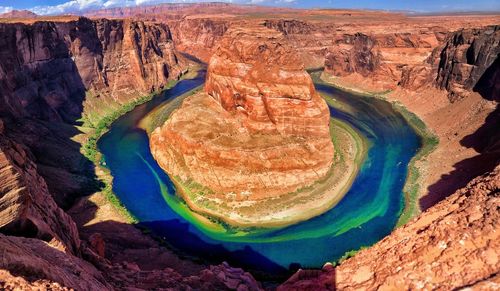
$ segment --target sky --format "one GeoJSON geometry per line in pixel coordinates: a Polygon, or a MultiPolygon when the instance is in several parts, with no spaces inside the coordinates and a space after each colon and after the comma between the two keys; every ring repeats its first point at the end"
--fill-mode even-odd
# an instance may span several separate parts
{"type": "MultiPolygon", "coordinates": [[[[357,8],[391,10],[407,10],[419,12],[462,11],[500,11],[500,0],[416,0],[412,1],[404,0],[297,0],[228,0],[218,2],[229,2],[241,4],[249,4],[292,7],[299,8],[357,8]]],[[[96,9],[114,7],[135,6],[147,5],[163,3],[211,2],[215,0],[203,0],[199,1],[181,0],[0,0],[0,13],[7,12],[13,9],[27,9],[41,15],[52,14],[75,13],[96,9]]]]}

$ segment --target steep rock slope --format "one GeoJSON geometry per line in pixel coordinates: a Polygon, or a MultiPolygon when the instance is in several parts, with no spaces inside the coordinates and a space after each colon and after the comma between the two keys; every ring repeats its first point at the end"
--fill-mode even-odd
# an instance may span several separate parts
{"type": "Polygon", "coordinates": [[[173,39],[176,45],[176,49],[195,56],[204,62],[208,63],[212,54],[217,47],[223,35],[228,29],[230,24],[228,20],[223,18],[199,18],[186,16],[182,20],[168,21],[170,29],[171,27],[173,39]]]}
{"type": "Polygon", "coordinates": [[[308,276],[297,274],[277,290],[315,290],[335,287],[342,290],[372,290],[427,289],[452,289],[471,286],[478,284],[487,289],[497,286],[500,267],[500,259],[497,254],[500,249],[500,235],[498,231],[500,216],[498,209],[500,201],[500,165],[494,171],[472,180],[465,188],[459,190],[445,200],[434,206],[406,225],[396,230],[390,235],[372,247],[361,251],[336,268],[326,267],[323,271],[311,273],[312,278],[300,279],[308,276]]]}
{"type": "Polygon", "coordinates": [[[164,87],[169,80],[178,78],[182,71],[182,60],[178,58],[174,50],[169,29],[166,25],[124,20],[91,20],[81,17],[78,21],[62,22],[37,22],[33,24],[1,24],[0,29],[3,36],[0,46],[2,57],[0,64],[0,76],[2,92],[1,100],[2,108],[0,113],[5,114],[10,113],[17,117],[26,116],[47,120],[73,122],[82,115],[82,105],[90,107],[86,113],[101,112],[99,105],[114,107],[164,87]],[[85,96],[86,90],[91,92],[85,96]]]}
{"type": "Polygon", "coordinates": [[[125,261],[113,264],[88,249],[84,249],[86,260],[60,251],[49,246],[44,242],[37,239],[8,236],[0,234],[0,249],[2,253],[2,260],[0,260],[0,289],[5,290],[33,290],[39,288],[39,290],[66,290],[70,288],[76,290],[171,290],[244,290],[255,291],[262,290],[259,283],[255,281],[252,275],[240,269],[231,267],[226,263],[216,266],[211,266],[192,276],[183,276],[171,268],[147,270],[141,270],[136,263],[125,261]]]}
{"type": "Polygon", "coordinates": [[[262,132],[270,132],[277,131],[284,134],[324,137],[328,135],[328,127],[329,115],[327,105],[316,92],[311,79],[305,71],[305,67],[293,48],[285,40],[282,34],[259,26],[251,27],[246,26],[233,27],[225,36],[221,42],[219,48],[210,61],[205,88],[207,93],[220,103],[225,110],[231,112],[241,112],[248,117],[245,126],[253,131],[262,132]]]}
{"type": "Polygon", "coordinates": [[[151,137],[151,152],[165,171],[185,184],[192,180],[208,188],[200,192],[195,204],[188,198],[191,207],[200,210],[213,201],[221,201],[216,209],[225,208],[218,215],[231,218],[231,222],[258,224],[258,221],[272,222],[282,216],[286,218],[289,208],[297,207],[294,203],[278,205],[268,202],[276,211],[254,203],[269,201],[273,198],[299,190],[327,176],[333,161],[333,147],[329,130],[329,113],[327,105],[315,91],[312,81],[292,47],[287,43],[282,34],[259,25],[232,26],[225,35],[209,64],[205,92],[188,98],[163,126],[155,130],[151,137]],[[260,216],[255,213],[242,213],[240,207],[249,212],[259,208],[259,213],[269,212],[260,216]],[[254,205],[250,209],[244,205],[254,205]]]}
{"type": "MultiPolygon", "coordinates": [[[[468,96],[472,90],[480,92],[485,98],[500,101],[499,89],[500,63],[500,26],[492,26],[481,29],[469,29],[461,30],[453,34],[438,51],[440,51],[436,84],[438,88],[448,90],[452,99],[468,96]]],[[[431,61],[431,63],[437,63],[437,61],[431,61]]]]}
{"type": "Polygon", "coordinates": [[[37,238],[45,241],[56,248],[75,254],[79,253],[80,242],[76,225],[64,211],[57,206],[50,194],[44,180],[39,175],[35,166],[26,150],[21,144],[10,141],[0,132],[0,232],[16,235],[37,238]]]}
{"type": "Polygon", "coordinates": [[[28,146],[35,156],[41,173],[59,205],[68,207],[75,196],[90,193],[95,189],[92,166],[80,153],[80,145],[72,140],[79,133],[73,126],[84,120],[86,125],[94,125],[103,117],[125,104],[166,86],[169,81],[177,79],[184,70],[184,60],[174,50],[169,29],[166,25],[124,20],[91,20],[82,17],[78,21],[62,22],[47,22],[0,24],[1,39],[0,44],[0,116],[5,118],[6,135],[28,146]]]}
{"type": "Polygon", "coordinates": [[[105,280],[103,276],[94,266],[80,258],[71,255],[51,247],[44,242],[38,239],[7,236],[0,234],[0,250],[2,250],[2,260],[0,260],[0,287],[4,290],[34,290],[36,286],[42,290],[46,290],[50,287],[59,290],[65,288],[72,288],[76,290],[112,290],[112,287],[105,280]]]}

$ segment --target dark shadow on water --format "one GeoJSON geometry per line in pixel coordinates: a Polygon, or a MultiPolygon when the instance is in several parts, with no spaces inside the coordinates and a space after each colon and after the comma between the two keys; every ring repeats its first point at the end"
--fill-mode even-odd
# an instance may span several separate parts
{"type": "Polygon", "coordinates": [[[83,240],[88,240],[91,235],[98,233],[102,236],[105,242],[106,258],[116,262],[127,261],[136,263],[144,270],[172,268],[184,276],[195,275],[210,265],[218,265],[225,261],[233,267],[240,267],[249,272],[257,279],[272,284],[280,283],[286,280],[297,268],[288,270],[270,260],[248,247],[234,251],[230,251],[220,244],[214,243],[207,243],[189,231],[189,224],[177,220],[142,222],[135,224],[130,224],[109,220],[95,223],[88,225],[88,222],[94,219],[98,206],[87,200],[85,202],[70,210],[69,213],[76,221],[83,240]]]}
{"type": "Polygon", "coordinates": [[[189,231],[189,224],[174,220],[165,221],[142,222],[137,225],[151,230],[153,235],[160,239],[165,243],[168,241],[168,245],[180,253],[204,259],[208,264],[219,264],[225,261],[229,263],[231,266],[244,268],[245,270],[251,272],[257,279],[268,281],[281,281],[289,276],[291,272],[270,260],[259,253],[254,251],[251,247],[247,246],[242,249],[234,251],[230,251],[220,244],[213,244],[205,242],[196,235],[189,231]]]}

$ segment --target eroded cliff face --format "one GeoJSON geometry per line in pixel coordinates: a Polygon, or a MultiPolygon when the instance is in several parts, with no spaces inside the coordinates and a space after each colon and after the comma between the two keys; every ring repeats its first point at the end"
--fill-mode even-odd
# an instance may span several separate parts
{"type": "Polygon", "coordinates": [[[226,263],[216,266],[210,266],[195,274],[188,276],[184,276],[171,268],[147,270],[142,270],[135,262],[125,261],[118,263],[113,263],[98,255],[88,248],[84,249],[85,253],[85,260],[60,251],[49,246],[44,242],[37,239],[0,235],[0,249],[2,253],[2,260],[0,260],[0,289],[5,290],[71,290],[122,290],[126,289],[147,290],[163,290],[167,289],[180,290],[244,290],[255,291],[262,290],[261,285],[254,279],[252,275],[238,268],[232,268],[226,263]]]}
{"type": "Polygon", "coordinates": [[[219,48],[210,61],[205,87],[205,91],[216,100],[228,112],[239,112],[247,116],[245,126],[252,131],[261,132],[270,132],[277,131],[283,134],[324,137],[329,135],[328,129],[329,113],[327,105],[316,92],[312,81],[299,57],[295,51],[285,40],[282,34],[259,26],[250,27],[237,26],[227,33],[220,44],[219,48]]]}
{"type": "Polygon", "coordinates": [[[60,22],[36,22],[32,24],[0,24],[0,30],[3,37],[0,41],[0,116],[4,119],[7,136],[28,146],[36,158],[39,172],[45,179],[58,204],[68,208],[75,197],[95,192],[96,183],[92,178],[92,164],[80,154],[80,145],[72,140],[80,133],[72,126],[84,121],[86,126],[95,125],[103,117],[123,105],[164,87],[172,80],[177,80],[185,69],[185,62],[174,49],[169,28],[165,25],[126,20],[90,20],[82,17],[78,21],[60,22]]]}
{"type": "Polygon", "coordinates": [[[372,84],[380,90],[389,89],[395,89],[398,85],[404,72],[418,64],[424,62],[426,58],[439,43],[439,35],[428,32],[423,32],[419,33],[366,34],[362,33],[337,35],[334,41],[335,45],[330,49],[325,59],[325,71],[337,77],[347,77],[360,81],[364,78],[369,79],[372,84]]]}
{"type": "Polygon", "coordinates": [[[68,290],[68,288],[72,288],[76,290],[112,290],[113,288],[106,281],[101,273],[90,263],[82,259],[54,248],[48,245],[43,241],[38,239],[0,235],[0,250],[2,250],[2,260],[0,260],[0,288],[7,290],[68,290]]]}
{"type": "Polygon", "coordinates": [[[167,22],[171,28],[174,42],[175,42],[176,49],[194,56],[206,63],[208,63],[213,53],[216,49],[222,37],[229,27],[231,23],[226,19],[220,18],[199,18],[187,16],[180,20],[170,21],[167,22]]]}
{"type": "Polygon", "coordinates": [[[461,30],[451,35],[443,46],[437,49],[440,55],[435,54],[431,60],[431,64],[437,64],[437,76],[435,83],[438,88],[448,90],[451,100],[466,97],[474,90],[482,94],[484,98],[500,101],[499,96],[500,65],[499,61],[500,57],[500,26],[492,26],[479,29],[469,29],[461,30]]]}
{"type": "Polygon", "coordinates": [[[37,169],[28,150],[21,144],[9,140],[0,132],[0,232],[9,234],[37,238],[47,242],[53,247],[69,253],[75,254],[79,253],[80,242],[76,225],[68,215],[57,206],[49,192],[44,179],[37,173],[37,169]]]}
{"type": "Polygon", "coordinates": [[[258,25],[232,26],[224,36],[217,51],[210,61],[204,92],[188,98],[163,126],[155,130],[151,137],[151,147],[153,155],[163,169],[182,183],[193,181],[203,186],[195,204],[186,192],[188,204],[197,211],[205,211],[204,205],[220,200],[216,207],[220,213],[209,213],[233,223],[257,225],[262,221],[268,223],[292,213],[291,208],[298,207],[292,200],[275,210],[261,206],[257,207],[257,202],[266,202],[275,197],[293,192],[311,184],[327,175],[333,162],[333,147],[329,130],[329,110],[324,100],[316,93],[312,81],[295,51],[286,41],[281,33],[258,25]],[[251,204],[263,215],[258,216],[243,206],[251,204]]]}
{"type": "Polygon", "coordinates": [[[500,166],[493,171],[472,181],[464,188],[459,190],[445,200],[431,208],[372,247],[361,251],[335,268],[326,266],[323,271],[311,273],[309,278],[299,273],[277,290],[318,290],[336,287],[341,290],[381,290],[420,289],[451,289],[474,286],[487,289],[497,287],[500,262],[498,255],[500,247],[500,235],[498,231],[500,216],[498,211],[500,187],[500,166]]]}
{"type": "Polygon", "coordinates": [[[331,52],[326,56],[325,65],[328,71],[337,76],[343,76],[354,73],[358,73],[365,77],[367,77],[380,67],[381,60],[380,51],[375,49],[375,43],[374,39],[361,33],[358,33],[352,36],[346,35],[340,40],[353,47],[349,49],[344,47],[344,48],[331,52]]]}
{"type": "Polygon", "coordinates": [[[113,108],[164,87],[168,81],[177,79],[183,70],[182,59],[177,56],[172,44],[170,31],[165,24],[150,24],[139,21],[119,20],[91,20],[81,17],[78,21],[64,22],[36,22],[32,24],[1,24],[0,29],[3,36],[0,46],[2,57],[0,64],[0,77],[2,89],[1,114],[11,114],[17,117],[27,116],[44,120],[73,122],[82,115],[83,106],[87,115],[104,114],[103,104],[113,108]]]}

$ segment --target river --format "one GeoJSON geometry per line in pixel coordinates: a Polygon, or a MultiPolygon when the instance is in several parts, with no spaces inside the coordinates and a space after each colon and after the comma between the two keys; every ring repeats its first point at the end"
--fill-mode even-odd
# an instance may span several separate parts
{"type": "Polygon", "coordinates": [[[150,153],[148,137],[145,131],[138,127],[139,122],[153,109],[168,104],[183,94],[203,84],[205,76],[201,73],[196,79],[182,80],[174,87],[157,96],[149,102],[137,107],[114,122],[109,130],[98,142],[98,147],[103,155],[103,162],[114,177],[113,190],[130,213],[136,217],[141,225],[145,226],[180,253],[215,264],[226,261],[233,265],[253,270],[271,276],[279,276],[299,267],[321,267],[326,261],[334,261],[349,251],[374,244],[392,231],[404,206],[403,188],[405,183],[408,165],[412,157],[416,155],[421,145],[420,138],[402,116],[386,101],[351,94],[327,85],[316,83],[316,88],[321,94],[330,96],[338,106],[330,107],[331,116],[349,124],[366,137],[370,144],[367,156],[350,190],[336,206],[320,216],[288,227],[263,232],[256,228],[255,234],[247,234],[240,237],[210,230],[195,222],[189,212],[175,195],[175,190],[169,178],[157,164],[150,153]],[[165,196],[174,201],[178,207],[170,207],[165,196]]]}

